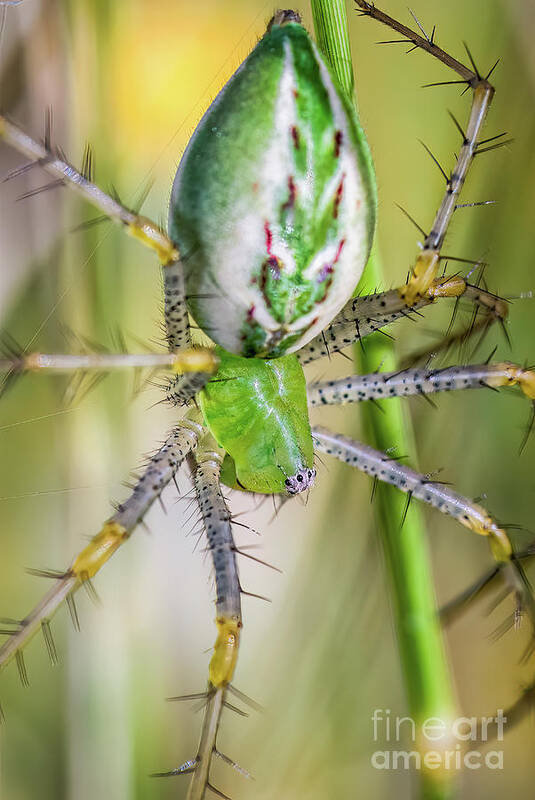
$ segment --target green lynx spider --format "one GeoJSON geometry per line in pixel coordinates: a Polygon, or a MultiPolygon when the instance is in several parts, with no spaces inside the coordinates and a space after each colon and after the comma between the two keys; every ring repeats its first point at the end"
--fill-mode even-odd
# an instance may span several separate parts
{"type": "MultiPolygon", "coordinates": [[[[499,298],[466,282],[460,275],[438,277],[442,244],[474,153],[486,144],[479,137],[494,91],[488,81],[446,54],[431,41],[401,25],[365,2],[357,3],[367,14],[386,24],[453,69],[473,91],[472,107],[459,155],[434,222],[408,282],[398,289],[349,300],[337,314],[328,318],[323,330],[287,357],[280,349],[280,336],[268,347],[252,336],[247,356],[261,354],[269,359],[241,358],[218,348],[192,346],[185,302],[184,268],[189,256],[178,252],[179,231],[170,239],[157,225],[121,206],[53,151],[37,143],[7,119],[0,117],[0,137],[75,189],[107,215],[122,224],[129,233],[156,251],[164,269],[165,315],[170,354],[160,355],[64,355],[22,354],[3,365],[9,376],[24,371],[108,370],[144,366],[168,368],[173,374],[167,389],[168,400],[178,406],[197,398],[201,410],[191,407],[152,460],[134,490],[29,615],[16,625],[0,651],[0,665],[14,657],[24,675],[23,646],[41,627],[47,637],[49,619],[60,604],[89,579],[127,539],[184,461],[192,467],[197,495],[214,564],[217,594],[217,639],[210,665],[206,712],[197,757],[166,774],[192,773],[189,798],[201,798],[209,786],[209,770],[220,718],[235,670],[241,627],[240,587],[231,518],[219,484],[250,491],[294,494],[312,485],[315,475],[311,448],[331,455],[449,514],[473,531],[488,538],[492,552],[520,606],[527,606],[533,617],[533,602],[505,532],[482,508],[442,484],[431,481],[372,448],[321,428],[308,429],[302,366],[337,351],[443,297],[463,297],[484,308],[490,319],[504,319],[507,307],[499,298]],[[256,384],[262,384],[261,395],[285,422],[298,412],[291,429],[302,427],[293,454],[277,455],[259,482],[254,447],[234,442],[235,430],[221,430],[221,421],[236,404],[240,392],[247,396],[256,384]]],[[[358,402],[378,398],[488,386],[495,387],[518,384],[528,399],[535,400],[535,373],[509,362],[455,367],[437,371],[410,369],[394,374],[354,375],[335,381],[315,383],[305,389],[309,406],[358,402]]],[[[276,17],[272,30],[298,27],[293,16],[276,17]]],[[[265,412],[247,408],[247,415],[265,412]]]]}

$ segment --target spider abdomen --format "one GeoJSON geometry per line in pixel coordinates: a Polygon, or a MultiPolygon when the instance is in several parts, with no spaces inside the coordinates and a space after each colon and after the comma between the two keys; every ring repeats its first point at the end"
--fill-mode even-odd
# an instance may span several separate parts
{"type": "Polygon", "coordinates": [[[169,221],[170,235],[180,249],[184,265],[189,308],[201,328],[227,351],[246,356],[279,356],[299,349],[328,324],[353,292],[369,255],[375,219],[375,184],[368,147],[351,103],[332,77],[321,55],[302,26],[294,22],[282,25],[273,25],[215,99],[199,124],[183,156],[173,186],[169,221]]]}

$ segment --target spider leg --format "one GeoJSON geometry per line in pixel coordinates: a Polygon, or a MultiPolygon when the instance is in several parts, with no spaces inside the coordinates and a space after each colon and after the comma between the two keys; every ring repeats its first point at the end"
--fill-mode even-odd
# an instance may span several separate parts
{"type": "MultiPolygon", "coordinates": [[[[507,730],[509,731],[514,727],[519,725],[527,715],[532,714],[535,706],[535,680],[532,681],[523,687],[520,694],[514,703],[502,712],[502,719],[507,721],[507,730]]],[[[497,733],[491,727],[492,733],[490,736],[486,730],[484,735],[481,740],[485,744],[496,739],[497,733]]]]}
{"type": "Polygon", "coordinates": [[[188,370],[186,374],[180,374],[170,379],[166,388],[166,400],[174,405],[184,405],[202,389],[216,370],[218,365],[218,361],[213,352],[206,348],[192,348],[191,333],[185,295],[184,264],[180,261],[176,261],[163,268],[164,296],[164,308],[166,335],[169,351],[173,353],[179,351],[193,354],[198,353],[197,368],[188,370]],[[209,355],[208,359],[201,357],[201,353],[209,355]]]}
{"type": "MultiPolygon", "coordinates": [[[[472,602],[488,595],[491,590],[495,588],[494,584],[501,578],[501,572],[500,565],[495,565],[493,569],[478,578],[476,582],[439,609],[440,617],[443,624],[448,625],[454,621],[466,608],[472,602]]],[[[506,720],[508,730],[520,723],[529,712],[533,711],[535,698],[535,680],[532,680],[528,685],[524,686],[516,701],[503,712],[506,720]]],[[[533,561],[534,549],[531,544],[525,551],[515,553],[515,560],[525,563],[533,561]]],[[[524,659],[531,654],[533,647],[532,642],[525,653],[524,659]]],[[[484,742],[492,741],[496,735],[483,737],[484,742]]]]}
{"type": "Polygon", "coordinates": [[[70,373],[77,370],[107,372],[124,369],[154,369],[166,367],[178,374],[193,372],[215,372],[218,361],[210,348],[190,348],[180,352],[158,353],[100,353],[66,354],[25,353],[9,358],[0,358],[0,372],[22,373],[27,372],[40,372],[57,374],[70,373]]]}
{"type": "Polygon", "coordinates": [[[213,349],[202,347],[191,347],[178,351],[172,350],[168,353],[143,353],[139,354],[117,353],[53,354],[14,352],[5,353],[5,357],[0,359],[0,395],[9,388],[12,382],[25,373],[30,372],[61,374],[73,374],[75,378],[83,378],[88,373],[93,373],[94,382],[112,371],[127,369],[142,369],[157,370],[166,367],[172,375],[164,387],[167,401],[174,405],[184,405],[199,392],[217,370],[219,361],[213,349]]]}
{"type": "Polygon", "coordinates": [[[465,131],[456,123],[461,132],[462,142],[456,162],[450,174],[443,173],[446,180],[446,190],[436,214],[430,231],[425,237],[421,253],[418,257],[406,285],[399,290],[400,296],[410,305],[414,305],[421,297],[425,297],[437,274],[440,258],[440,253],[448,228],[458,203],[460,193],[473,160],[478,150],[478,140],[486,118],[495,90],[488,80],[480,75],[469,52],[468,53],[473,69],[468,68],[436,45],[432,38],[420,35],[375,7],[375,5],[364,0],[355,0],[365,15],[376,19],[399,33],[416,47],[424,50],[439,60],[459,75],[461,79],[460,83],[465,83],[473,92],[472,103],[465,131]]]}
{"type": "Polygon", "coordinates": [[[176,427],[163,445],[151,459],[147,467],[128,498],[118,506],[116,511],[106,522],[100,531],[82,551],[76,556],[71,565],[64,573],[59,573],[54,584],[36,607],[22,620],[12,623],[13,630],[3,630],[9,637],[0,649],[0,667],[5,666],[14,656],[19,664],[19,671],[24,674],[20,666],[23,662],[22,648],[41,627],[46,635],[50,618],[64,599],[68,600],[81,585],[87,584],[123,543],[127,541],[133,531],[142,520],[151,506],[174,476],[187,455],[196,448],[198,440],[203,431],[202,426],[192,420],[185,419],[176,427]]]}
{"type": "Polygon", "coordinates": [[[296,353],[302,365],[341,350],[390,324],[406,317],[413,318],[418,314],[419,310],[431,304],[440,298],[463,298],[484,309],[489,321],[499,320],[503,322],[507,315],[508,309],[506,301],[487,291],[467,283],[461,276],[454,276],[435,279],[425,293],[412,305],[402,298],[398,289],[352,298],[342,309],[327,328],[296,353]]]}
{"type": "MultiPolygon", "coordinates": [[[[207,787],[211,788],[209,775],[212,756],[217,752],[216,740],[223,708],[227,705],[226,696],[228,686],[232,679],[237,661],[241,621],[241,590],[236,559],[237,549],[233,537],[231,516],[221,489],[220,478],[222,455],[214,440],[207,435],[195,455],[193,468],[196,497],[200,508],[214,570],[216,591],[216,615],[217,637],[210,663],[206,704],[199,747],[196,758],[191,762],[193,774],[188,793],[188,800],[203,800],[207,787]]],[[[160,776],[179,774],[178,770],[172,770],[160,776]]]]}
{"type": "Polygon", "coordinates": [[[444,484],[436,482],[408,467],[400,464],[385,454],[367,445],[330,431],[322,427],[314,427],[313,434],[317,448],[322,452],[329,454],[379,480],[393,485],[413,498],[418,499],[453,517],[460,523],[475,533],[487,537],[493,555],[509,588],[515,594],[518,613],[526,608],[532,625],[535,629],[535,602],[521,565],[516,559],[508,535],[488,513],[483,507],[458,493],[444,484]]]}
{"type": "Polygon", "coordinates": [[[57,179],[70,186],[107,217],[123,225],[128,233],[155,251],[163,265],[170,265],[178,261],[178,252],[169,237],[151,220],[130,210],[102,190],[81,172],[64,159],[63,154],[53,149],[47,144],[42,144],[33,139],[4,116],[0,115],[0,138],[19,152],[29,158],[32,163],[37,163],[57,179]]]}
{"type": "Polygon", "coordinates": [[[535,372],[509,362],[502,363],[448,367],[439,370],[407,369],[395,372],[380,372],[369,375],[352,375],[341,379],[312,383],[307,388],[309,406],[333,404],[340,405],[348,403],[420,394],[425,395],[438,392],[466,389],[487,388],[495,389],[504,386],[519,385],[523,392],[531,401],[535,401],[535,372]]]}
{"type": "MultiPolygon", "coordinates": [[[[85,175],[68,162],[60,151],[52,148],[49,143],[41,144],[0,114],[0,138],[61,181],[69,185],[106,216],[122,225],[128,233],[156,252],[163,268],[165,325],[169,350],[173,352],[192,346],[186,300],[183,267],[177,248],[161,228],[149,219],[132,211],[104,192],[85,175]]],[[[189,373],[198,372],[194,379],[191,375],[186,379],[178,377],[170,382],[168,398],[179,404],[186,402],[206,384],[214,370],[203,368],[201,364],[197,370],[187,369],[189,373]]]]}
{"type": "MultiPolygon", "coordinates": [[[[500,565],[497,564],[483,575],[478,578],[475,582],[442,606],[439,608],[440,617],[443,624],[448,625],[461,615],[464,610],[475,600],[487,596],[490,592],[497,580],[501,579],[501,572],[500,565]]],[[[515,553],[514,558],[524,566],[530,564],[535,556],[535,549],[533,543],[526,549],[515,553]]]]}
{"type": "Polygon", "coordinates": [[[494,93],[493,87],[474,70],[468,68],[436,46],[432,38],[423,37],[390,17],[368,2],[356,0],[365,15],[372,17],[393,28],[416,46],[430,53],[459,74],[473,91],[473,100],[468,123],[457,161],[446,182],[446,191],[435,217],[430,233],[425,236],[422,249],[407,283],[399,289],[350,300],[325,331],[302,349],[297,356],[303,364],[341,349],[392,322],[431,303],[439,297],[464,297],[487,309],[489,321],[494,318],[503,321],[507,314],[506,303],[490,293],[469,285],[460,275],[438,280],[436,276],[441,257],[441,249],[469,168],[477,151],[477,141],[494,93]]]}
{"type": "Polygon", "coordinates": [[[232,679],[236,663],[241,623],[241,591],[236,560],[237,551],[232,532],[231,516],[221,489],[220,473],[223,456],[221,451],[210,436],[203,441],[203,445],[195,456],[196,465],[194,477],[196,494],[204,524],[209,550],[212,555],[216,589],[216,621],[218,636],[209,670],[210,683],[217,688],[227,685],[232,679]]]}

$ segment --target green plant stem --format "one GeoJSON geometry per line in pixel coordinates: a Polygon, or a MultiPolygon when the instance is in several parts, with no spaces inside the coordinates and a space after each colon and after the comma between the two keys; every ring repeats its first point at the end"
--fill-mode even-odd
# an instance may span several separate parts
{"type": "MultiPolygon", "coordinates": [[[[438,618],[424,522],[420,508],[411,503],[405,516],[407,496],[390,486],[379,484],[377,494],[379,532],[384,550],[402,669],[410,714],[419,730],[426,719],[434,716],[446,721],[453,719],[454,707],[450,675],[438,618]]],[[[319,45],[349,97],[354,100],[354,81],[344,0],[311,0],[316,36],[319,45]]],[[[369,403],[364,406],[364,422],[370,440],[381,450],[387,450],[395,444],[397,453],[411,456],[414,465],[414,438],[409,418],[398,399],[390,399],[383,405],[383,413],[369,403]]],[[[356,359],[363,373],[373,372],[380,366],[386,371],[396,370],[396,359],[392,343],[385,337],[376,334],[365,340],[363,348],[357,348],[356,359]]],[[[420,771],[420,796],[426,800],[444,800],[452,797],[454,791],[453,772],[437,769],[420,771]]],[[[385,284],[376,245],[365,271],[364,280],[367,287],[385,284]]],[[[431,749],[451,749],[451,741],[431,742],[421,738],[416,744],[422,752],[431,749]]]]}

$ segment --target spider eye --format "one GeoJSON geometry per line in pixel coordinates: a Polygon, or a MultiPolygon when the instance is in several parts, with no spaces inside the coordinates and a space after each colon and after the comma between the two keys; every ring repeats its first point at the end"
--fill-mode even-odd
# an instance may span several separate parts
{"type": "Polygon", "coordinates": [[[285,483],[286,486],[291,486],[291,482],[290,479],[286,479],[284,483],[285,483]]]}
{"type": "Polygon", "coordinates": [[[297,475],[297,480],[298,482],[302,482],[303,480],[303,476],[300,474],[297,475]]]}

